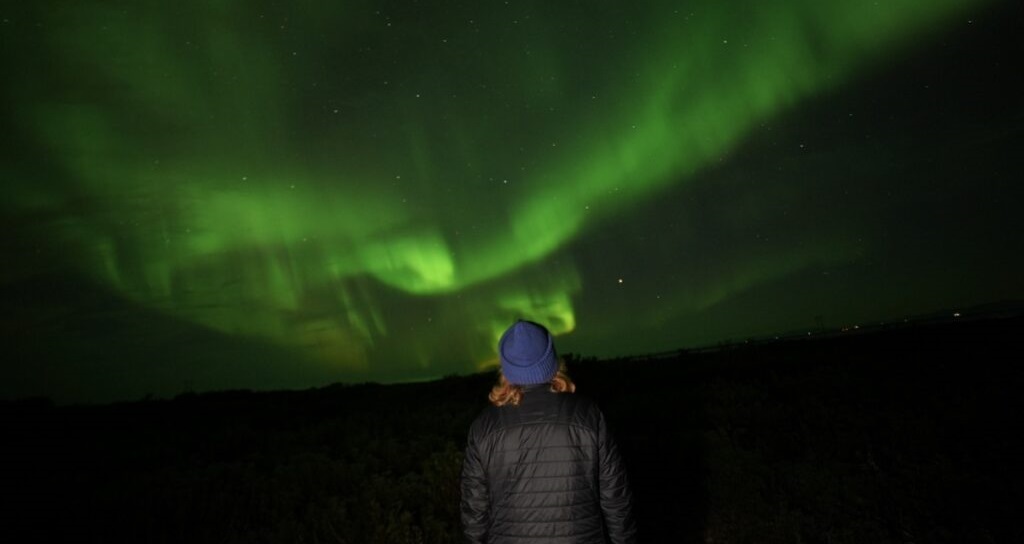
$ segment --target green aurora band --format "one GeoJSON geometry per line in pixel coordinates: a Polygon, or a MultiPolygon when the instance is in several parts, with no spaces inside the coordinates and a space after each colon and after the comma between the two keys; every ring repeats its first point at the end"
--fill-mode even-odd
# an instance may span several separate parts
{"type": "MultiPolygon", "coordinates": [[[[367,2],[277,4],[223,0],[177,2],[30,2],[7,13],[4,60],[25,75],[5,83],[7,102],[19,104],[11,120],[24,148],[49,157],[46,162],[7,158],[5,214],[50,218],[33,226],[82,276],[137,304],[226,334],[266,339],[354,376],[376,377],[373,365],[394,364],[409,378],[439,375],[438,361],[467,361],[466,371],[493,359],[496,336],[515,317],[539,320],[561,335],[576,327],[574,303],[585,292],[580,270],[564,251],[573,241],[682,183],[729,154],[756,126],[856,77],[890,53],[932,39],[977,1],[963,0],[728,2],[468,3],[444,7],[367,2]],[[427,316],[439,333],[412,332],[411,318],[427,316]]],[[[681,280],[675,312],[695,311],[810,266],[856,261],[863,251],[848,239],[824,236],[785,251],[750,255],[712,278],[681,280]]]]}

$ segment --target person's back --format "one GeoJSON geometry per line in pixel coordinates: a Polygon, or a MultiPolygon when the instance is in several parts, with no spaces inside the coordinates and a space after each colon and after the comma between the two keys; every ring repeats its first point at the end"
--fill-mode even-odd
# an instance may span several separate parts
{"type": "Polygon", "coordinates": [[[629,486],[615,443],[608,434],[603,416],[596,404],[583,397],[555,391],[571,392],[575,388],[564,374],[558,373],[554,382],[523,385],[505,383],[506,374],[523,379],[522,374],[504,364],[507,349],[503,351],[503,379],[495,391],[511,391],[516,395],[512,402],[497,402],[483,411],[470,428],[462,477],[462,520],[467,541],[496,544],[530,543],[573,544],[604,543],[606,533],[614,543],[635,542],[629,486]]]}

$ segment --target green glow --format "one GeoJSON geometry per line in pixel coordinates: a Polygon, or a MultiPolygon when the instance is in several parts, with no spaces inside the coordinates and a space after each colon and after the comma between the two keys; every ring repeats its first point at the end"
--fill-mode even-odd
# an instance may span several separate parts
{"type": "MultiPolygon", "coordinates": [[[[854,79],[893,51],[923,43],[980,1],[905,0],[888,2],[794,0],[783,3],[650,2],[629,8],[589,7],[579,12],[542,2],[438,12],[390,12],[373,2],[315,5],[301,10],[254,2],[42,2],[8,17],[20,26],[40,21],[37,31],[20,34],[3,58],[38,67],[38,73],[9,84],[8,97],[18,103],[17,131],[47,159],[18,169],[4,208],[12,214],[45,213],[61,219],[39,227],[81,273],[136,303],[227,333],[264,338],[359,373],[377,365],[388,341],[410,346],[403,354],[427,370],[447,357],[487,360],[499,333],[515,316],[540,320],[560,334],[576,328],[575,302],[589,293],[585,277],[571,261],[572,244],[602,235],[602,229],[726,158],[756,127],[854,79]],[[403,303],[455,330],[473,331],[456,345],[408,331],[403,303]]],[[[815,266],[858,261],[864,253],[844,236],[823,234],[799,248],[726,259],[729,269],[716,277],[679,278],[677,313],[703,310],[753,287],[815,266]]]]}

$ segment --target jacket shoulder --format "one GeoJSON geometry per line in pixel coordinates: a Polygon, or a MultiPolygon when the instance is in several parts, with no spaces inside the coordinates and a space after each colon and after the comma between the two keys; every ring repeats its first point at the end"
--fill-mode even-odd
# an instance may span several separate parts
{"type": "Polygon", "coordinates": [[[603,416],[596,402],[585,396],[573,393],[554,393],[542,392],[541,396],[525,399],[520,406],[508,406],[498,407],[490,405],[482,410],[470,427],[470,435],[480,439],[499,431],[520,425],[545,422],[552,423],[558,422],[564,424],[598,430],[603,416]]]}

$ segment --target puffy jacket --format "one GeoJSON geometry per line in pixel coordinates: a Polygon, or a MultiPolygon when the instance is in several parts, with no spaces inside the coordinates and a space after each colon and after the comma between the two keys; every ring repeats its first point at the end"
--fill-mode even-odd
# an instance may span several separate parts
{"type": "Polygon", "coordinates": [[[519,406],[487,407],[470,427],[462,473],[461,515],[466,542],[494,544],[532,543],[563,544],[636,543],[636,530],[632,512],[632,496],[617,447],[607,431],[603,415],[594,402],[575,394],[550,392],[548,384],[526,387],[519,406]]]}

